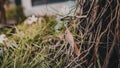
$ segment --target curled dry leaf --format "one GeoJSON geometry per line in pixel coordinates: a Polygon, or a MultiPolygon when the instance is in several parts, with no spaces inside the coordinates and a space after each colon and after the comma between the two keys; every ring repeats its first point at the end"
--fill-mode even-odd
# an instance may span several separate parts
{"type": "Polygon", "coordinates": [[[70,29],[66,29],[65,34],[66,32],[65,37],[66,41],[69,43],[76,55],[79,55],[80,53],[80,52],[74,40],[74,38],[72,34],[69,30],[70,29]]]}

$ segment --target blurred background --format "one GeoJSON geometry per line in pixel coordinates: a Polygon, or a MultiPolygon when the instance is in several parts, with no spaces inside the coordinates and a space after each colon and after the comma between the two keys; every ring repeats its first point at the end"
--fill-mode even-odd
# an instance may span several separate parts
{"type": "Polygon", "coordinates": [[[14,24],[18,22],[22,22],[25,18],[34,14],[35,15],[43,16],[47,15],[48,16],[52,16],[58,14],[58,13],[62,7],[67,5],[67,1],[72,1],[70,0],[0,0],[0,22],[1,20],[0,24],[14,24]]]}

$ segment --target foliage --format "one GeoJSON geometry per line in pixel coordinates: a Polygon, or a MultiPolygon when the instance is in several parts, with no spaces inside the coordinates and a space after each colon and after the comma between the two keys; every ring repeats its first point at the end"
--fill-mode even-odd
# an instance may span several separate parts
{"type": "MultiPolygon", "coordinates": [[[[3,33],[6,33],[7,37],[10,40],[4,41],[4,44],[0,44],[0,48],[2,48],[4,50],[2,54],[0,56],[0,67],[3,68],[7,67],[12,68],[24,68],[22,67],[29,68],[36,68],[40,67],[44,68],[55,67],[60,67],[64,66],[67,62],[69,58],[69,57],[62,58],[64,52],[64,50],[60,50],[66,45],[64,44],[58,44],[62,47],[56,49],[53,48],[55,43],[57,43],[59,41],[59,37],[57,37],[57,33],[54,31],[53,27],[55,26],[55,22],[54,18],[46,17],[45,16],[45,20],[41,23],[42,24],[35,22],[31,25],[22,24],[15,26],[14,26],[10,28],[6,31],[3,33]],[[53,40],[48,40],[51,39],[53,40]],[[65,60],[67,61],[62,61],[65,60]],[[47,21],[49,22],[46,22],[47,21]]],[[[62,42],[65,43],[65,41],[62,42]]]]}
{"type": "Polygon", "coordinates": [[[20,22],[21,22],[26,18],[23,12],[23,7],[21,6],[15,6],[8,8],[6,11],[6,16],[8,20],[14,20],[19,23],[20,22]]]}

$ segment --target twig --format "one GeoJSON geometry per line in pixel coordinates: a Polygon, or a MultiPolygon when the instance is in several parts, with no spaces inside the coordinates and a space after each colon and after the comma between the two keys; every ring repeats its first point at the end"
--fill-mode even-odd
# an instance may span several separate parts
{"type": "Polygon", "coordinates": [[[79,19],[83,18],[87,18],[87,15],[79,16],[71,15],[67,15],[69,16],[63,16],[65,17],[61,18],[62,21],[68,19],[73,19],[78,18],[79,19]]]}

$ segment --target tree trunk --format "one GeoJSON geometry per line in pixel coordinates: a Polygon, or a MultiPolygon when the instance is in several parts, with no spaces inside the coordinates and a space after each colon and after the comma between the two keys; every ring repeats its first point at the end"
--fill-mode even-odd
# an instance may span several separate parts
{"type": "Polygon", "coordinates": [[[5,4],[5,0],[0,0],[0,24],[6,24],[6,15],[4,6],[5,4]]]}

